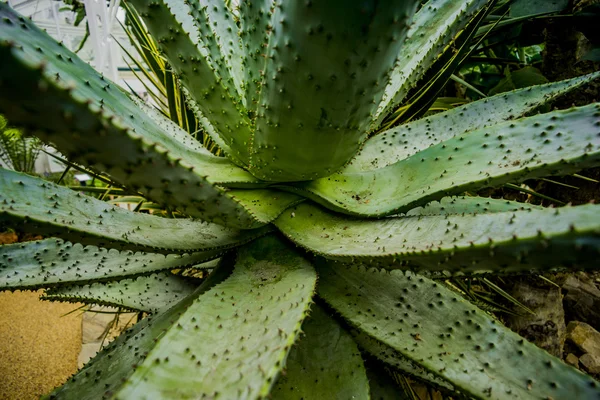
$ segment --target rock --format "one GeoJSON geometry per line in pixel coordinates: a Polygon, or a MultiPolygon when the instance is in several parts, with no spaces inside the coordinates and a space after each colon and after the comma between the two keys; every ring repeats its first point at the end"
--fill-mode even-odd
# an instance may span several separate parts
{"type": "Polygon", "coordinates": [[[98,353],[101,347],[101,341],[96,341],[98,342],[94,342],[82,344],[81,350],[78,357],[78,368],[80,369],[91,359],[98,353]]]}
{"type": "Polygon", "coordinates": [[[580,274],[567,276],[562,286],[565,295],[563,301],[565,313],[570,320],[575,320],[585,322],[600,331],[600,290],[585,272],[580,274]]]}
{"type": "Polygon", "coordinates": [[[94,343],[101,340],[104,336],[112,321],[114,316],[110,314],[103,314],[92,312],[85,312],[83,315],[82,344],[94,343]]]}
{"type": "Polygon", "coordinates": [[[123,331],[135,323],[135,313],[122,313],[117,317],[116,313],[118,309],[111,307],[92,306],[88,311],[83,314],[82,344],[95,342],[100,340],[106,336],[106,340],[105,345],[115,337],[119,335],[123,331]]]}
{"type": "Polygon", "coordinates": [[[565,361],[566,363],[573,366],[577,368],[579,367],[579,358],[575,355],[572,353],[570,353],[566,356],[565,361]]]}
{"type": "Polygon", "coordinates": [[[600,357],[589,354],[584,354],[579,360],[582,365],[587,372],[591,374],[600,374],[600,357]]]}
{"type": "Polygon", "coordinates": [[[519,307],[514,310],[524,315],[512,316],[507,320],[508,327],[519,334],[555,356],[562,357],[566,333],[562,299],[560,287],[551,286],[540,280],[540,282],[532,281],[518,281],[511,290],[511,295],[535,313],[535,315],[527,314],[519,307]]]}
{"type": "Polygon", "coordinates": [[[567,328],[567,339],[577,346],[583,352],[600,359],[600,333],[586,323],[578,321],[571,321],[567,328]]]}

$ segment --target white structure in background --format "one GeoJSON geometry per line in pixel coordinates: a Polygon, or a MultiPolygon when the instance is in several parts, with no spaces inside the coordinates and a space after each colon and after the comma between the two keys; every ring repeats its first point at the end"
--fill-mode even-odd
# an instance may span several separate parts
{"type": "MultiPolygon", "coordinates": [[[[78,56],[91,65],[105,76],[129,91],[128,86],[144,97],[146,93],[144,86],[132,72],[126,62],[122,59],[119,43],[126,48],[130,54],[136,54],[134,49],[130,46],[128,38],[118,22],[124,22],[124,12],[119,9],[120,0],[81,0],[85,7],[87,17],[78,26],[74,26],[76,14],[68,10],[72,8],[60,0],[8,0],[9,5],[19,13],[30,18],[41,28],[58,41],[62,41],[65,46],[74,52],[85,37],[87,19],[90,35],[82,49],[78,52],[78,56]]],[[[65,167],[53,158],[41,152],[36,164],[36,173],[53,173],[63,171],[65,167]]]]}
{"type": "Polygon", "coordinates": [[[117,62],[119,59],[118,46],[111,37],[111,28],[114,24],[119,6],[120,0],[109,0],[108,8],[106,5],[106,0],[84,0],[85,9],[90,33],[89,39],[92,45],[95,58],[93,63],[96,69],[110,79],[114,81],[118,81],[117,62]]]}

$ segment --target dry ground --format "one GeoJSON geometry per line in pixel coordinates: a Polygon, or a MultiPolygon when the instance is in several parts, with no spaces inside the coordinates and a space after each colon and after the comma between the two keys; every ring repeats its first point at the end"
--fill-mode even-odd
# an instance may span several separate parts
{"type": "Polygon", "coordinates": [[[77,370],[77,362],[82,340],[82,317],[79,311],[64,317],[60,317],[79,306],[75,304],[63,303],[55,303],[37,300],[41,292],[2,292],[0,296],[0,399],[13,400],[23,400],[36,399],[62,383],[77,370]]]}

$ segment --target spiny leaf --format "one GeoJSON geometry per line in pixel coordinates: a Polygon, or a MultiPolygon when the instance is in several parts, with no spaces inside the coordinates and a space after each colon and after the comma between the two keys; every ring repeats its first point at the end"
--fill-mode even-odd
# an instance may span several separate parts
{"type": "Polygon", "coordinates": [[[388,115],[390,111],[400,103],[409,91],[424,74],[444,48],[471,19],[473,15],[487,4],[488,0],[430,0],[424,4],[416,14],[408,33],[406,41],[400,50],[399,61],[392,71],[389,81],[385,89],[384,95],[378,107],[374,121],[371,128],[375,129],[382,119],[388,115]]]}
{"type": "Polygon", "coordinates": [[[229,162],[226,158],[214,156],[204,148],[188,134],[179,128],[175,123],[162,117],[159,111],[146,105],[139,100],[133,101],[167,133],[171,135],[173,139],[212,158],[211,163],[216,167],[211,170],[211,178],[222,185],[231,188],[241,188],[237,190],[231,190],[224,193],[241,205],[254,220],[254,227],[269,223],[288,207],[302,201],[302,197],[289,193],[267,189],[245,190],[249,188],[259,188],[266,184],[255,179],[254,182],[245,176],[241,176],[237,173],[240,169],[229,162]]]}
{"type": "MultiPolygon", "coordinates": [[[[454,389],[452,384],[430,372],[422,367],[415,361],[405,357],[402,353],[370,336],[359,329],[351,327],[350,331],[355,341],[362,350],[372,355],[381,361],[398,370],[405,374],[426,382],[430,385],[443,389],[453,391],[454,389]]],[[[386,322],[391,320],[391,316],[385,316],[386,322]]]]}
{"type": "Polygon", "coordinates": [[[501,199],[488,198],[476,196],[459,196],[457,197],[445,197],[437,201],[433,201],[423,206],[412,209],[405,214],[407,216],[432,215],[461,214],[467,214],[490,213],[537,209],[543,209],[543,207],[537,205],[501,199]]]}
{"type": "Polygon", "coordinates": [[[260,181],[252,176],[242,169],[231,163],[227,158],[215,156],[189,134],[172,121],[168,119],[156,108],[148,105],[132,96],[131,99],[144,113],[148,117],[161,129],[164,135],[177,142],[183,147],[202,155],[202,159],[206,160],[207,166],[201,170],[207,175],[209,180],[216,184],[234,187],[264,187],[265,183],[260,181]]]}
{"type": "Polygon", "coordinates": [[[271,30],[273,25],[271,21],[273,17],[273,10],[274,4],[273,0],[257,0],[253,1],[241,1],[239,5],[240,23],[240,38],[244,54],[243,58],[244,74],[244,85],[247,107],[253,114],[257,107],[259,99],[261,76],[265,63],[264,50],[268,45],[271,30]]]}
{"type": "Polygon", "coordinates": [[[228,77],[227,86],[231,86],[236,90],[235,98],[240,98],[244,106],[246,101],[243,89],[243,82],[242,49],[238,35],[238,28],[234,19],[224,0],[212,0],[207,4],[198,2],[190,1],[189,6],[192,17],[194,17],[198,30],[200,34],[199,38],[202,44],[207,48],[214,67],[222,78],[228,77]]]}
{"type": "Polygon", "coordinates": [[[378,169],[395,163],[411,156],[434,145],[467,132],[495,125],[505,121],[519,118],[524,116],[543,105],[547,104],[562,95],[600,77],[600,72],[595,72],[587,75],[539,86],[525,88],[483,99],[425,118],[396,127],[377,134],[365,142],[364,146],[354,159],[345,167],[344,172],[354,172],[378,169]]]}
{"type": "Polygon", "coordinates": [[[311,311],[311,315],[302,327],[306,336],[291,350],[286,363],[286,371],[285,375],[280,376],[270,394],[275,400],[292,399],[369,399],[369,386],[362,359],[359,351],[351,336],[319,307],[315,305],[311,311]]]}
{"type": "Polygon", "coordinates": [[[235,247],[266,233],[271,229],[267,227],[246,231],[238,231],[218,225],[190,219],[168,219],[140,213],[135,213],[28,175],[0,169],[0,220],[9,220],[22,222],[25,229],[40,234],[59,237],[75,242],[103,247],[166,253],[200,251],[235,247]]]}
{"type": "MultiPolygon", "coordinates": [[[[250,171],[259,178],[271,181],[297,181],[326,176],[340,168],[350,160],[365,139],[373,114],[382,95],[389,72],[395,64],[416,7],[417,0],[381,2],[349,2],[342,0],[278,3],[273,9],[269,27],[264,35],[268,37],[261,77],[254,132],[251,140],[252,150],[250,171]],[[340,18],[340,9],[344,9],[344,17],[340,18]]],[[[257,30],[265,27],[259,24],[257,30]]]]}
{"type": "Polygon", "coordinates": [[[346,262],[372,263],[394,269],[414,269],[425,272],[438,272],[449,274],[494,272],[499,273],[511,273],[529,271],[538,271],[567,266],[574,269],[589,269],[598,268],[597,260],[600,249],[600,221],[597,217],[600,205],[588,205],[550,209],[531,209],[513,212],[396,217],[377,220],[360,220],[327,213],[322,209],[308,203],[303,203],[287,211],[275,221],[276,226],[290,239],[301,246],[326,258],[346,262]]]}
{"type": "Polygon", "coordinates": [[[244,106],[237,93],[233,80],[221,75],[228,68],[217,68],[216,63],[228,61],[211,59],[210,52],[203,51],[197,44],[199,33],[190,16],[190,6],[181,1],[169,0],[160,0],[153,2],[142,0],[131,0],[130,4],[138,11],[150,33],[157,41],[162,51],[201,111],[202,115],[208,118],[215,130],[209,133],[216,133],[218,137],[212,137],[237,165],[248,165],[250,140],[250,123],[244,106]]]}
{"type": "Polygon", "coordinates": [[[600,164],[600,103],[539,115],[476,130],[459,135],[421,151],[408,158],[386,167],[371,171],[336,174],[310,182],[298,183],[293,191],[306,195],[334,210],[358,216],[383,216],[405,211],[445,196],[548,175],[563,175],[600,164]]]}
{"type": "Polygon", "coordinates": [[[297,336],[311,300],[316,281],[315,271],[309,263],[294,253],[292,249],[273,236],[267,236],[240,250],[234,272],[229,278],[199,298],[163,337],[115,395],[119,398],[151,398],[172,399],[209,397],[238,398],[256,398],[267,395],[277,375],[282,368],[285,358],[297,336]]]}
{"type": "Polygon", "coordinates": [[[57,239],[44,239],[44,240],[0,246],[0,289],[32,289],[40,287],[52,287],[57,285],[78,284],[86,284],[94,281],[117,280],[122,278],[148,274],[153,272],[193,266],[198,269],[213,269],[216,265],[215,261],[209,261],[221,255],[223,251],[217,250],[180,255],[168,255],[127,251],[120,252],[103,248],[73,244],[57,239]]]}
{"type": "Polygon", "coordinates": [[[457,388],[475,398],[513,398],[518,399],[551,398],[593,398],[600,395],[600,385],[591,378],[560,361],[501,325],[486,314],[438,283],[410,272],[369,270],[361,268],[349,268],[328,264],[319,267],[319,295],[355,327],[393,348],[407,358],[413,360],[434,374],[450,382],[457,388]]]}
{"type": "Polygon", "coordinates": [[[287,209],[303,201],[303,197],[291,193],[273,190],[262,189],[244,190],[232,190],[227,193],[230,196],[241,204],[252,213],[256,220],[262,223],[266,224],[271,222],[287,209]]]}
{"type": "Polygon", "coordinates": [[[43,300],[77,302],[104,305],[154,313],[164,311],[193,293],[198,286],[197,282],[173,275],[168,272],[161,272],[148,276],[144,276],[131,279],[124,279],[116,282],[98,283],[81,286],[61,286],[50,289],[42,296],[43,300]]]}
{"type": "Polygon", "coordinates": [[[19,16],[4,3],[0,3],[0,57],[3,61],[0,66],[0,83],[2,92],[8,94],[0,99],[0,111],[4,112],[13,123],[20,125],[43,139],[53,143],[72,160],[87,166],[106,171],[117,181],[139,191],[156,202],[174,207],[189,215],[239,227],[256,227],[257,223],[244,207],[231,199],[216,185],[224,181],[256,184],[257,180],[247,172],[213,156],[195,146],[190,148],[190,140],[182,142],[182,133],[165,132],[156,122],[156,118],[148,118],[118,86],[104,78],[76,56],[39,29],[29,19],[19,16]]]}
{"type": "Polygon", "coordinates": [[[370,398],[373,400],[415,400],[407,396],[403,392],[399,391],[399,387],[383,368],[373,368],[372,363],[367,365],[367,375],[369,379],[370,393],[370,398]]]}
{"type": "Polygon", "coordinates": [[[115,339],[109,346],[105,348],[62,386],[54,390],[47,398],[51,399],[96,400],[100,396],[107,398],[113,397],[115,391],[122,385],[124,380],[135,372],[140,364],[147,358],[148,354],[168,329],[174,329],[175,321],[185,316],[188,309],[201,295],[226,278],[231,272],[234,263],[228,258],[216,268],[195,292],[178,303],[167,311],[146,318],[115,339]]]}

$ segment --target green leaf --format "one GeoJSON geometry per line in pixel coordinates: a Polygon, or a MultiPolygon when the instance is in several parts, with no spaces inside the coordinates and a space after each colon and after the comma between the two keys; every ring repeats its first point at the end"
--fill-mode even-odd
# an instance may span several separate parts
{"type": "Polygon", "coordinates": [[[264,49],[268,46],[270,27],[273,26],[272,19],[274,15],[272,11],[274,5],[273,0],[257,0],[253,1],[243,1],[239,3],[240,25],[240,39],[244,53],[243,59],[244,73],[244,85],[247,108],[253,112],[257,107],[262,79],[261,74],[265,64],[264,49]]]}
{"type": "Polygon", "coordinates": [[[0,289],[31,289],[71,284],[86,284],[94,281],[117,280],[122,278],[149,274],[157,271],[194,266],[198,269],[213,269],[216,261],[209,261],[222,255],[222,249],[181,255],[168,255],[127,251],[120,252],[103,248],[73,244],[57,239],[44,239],[44,240],[0,246],[0,289]]]}
{"type": "MultiPolygon", "coordinates": [[[[489,95],[492,96],[496,94],[506,92],[517,89],[538,85],[542,85],[549,82],[547,78],[543,75],[539,69],[531,66],[527,66],[511,72],[508,66],[505,70],[505,78],[501,79],[496,86],[489,90],[489,95]]],[[[549,111],[549,109],[544,111],[549,111]]]]}
{"type": "Polygon", "coordinates": [[[543,209],[543,207],[536,205],[501,199],[488,198],[476,196],[461,196],[457,197],[446,197],[439,200],[431,202],[423,206],[412,209],[406,213],[406,216],[433,215],[460,214],[466,214],[489,213],[514,211],[536,209],[543,209]]]}
{"type": "Polygon", "coordinates": [[[174,329],[175,321],[185,316],[186,310],[204,293],[226,278],[231,272],[233,264],[228,257],[209,276],[195,292],[181,301],[173,307],[166,311],[146,318],[115,339],[109,346],[105,348],[62,386],[54,390],[47,398],[53,399],[68,400],[96,400],[99,396],[108,397],[113,397],[114,393],[123,383],[126,378],[134,373],[167,330],[174,329]]]}
{"type": "Polygon", "coordinates": [[[326,258],[346,262],[372,263],[394,269],[414,269],[425,272],[440,272],[445,274],[493,272],[498,273],[511,273],[529,271],[542,271],[557,267],[569,266],[574,269],[598,269],[596,261],[600,250],[600,221],[597,217],[600,205],[588,205],[550,209],[534,209],[512,212],[396,217],[377,220],[361,220],[330,214],[318,207],[303,203],[287,211],[275,221],[276,226],[290,239],[299,245],[326,258]]]}
{"type": "Polygon", "coordinates": [[[471,20],[473,16],[487,4],[488,0],[430,0],[423,5],[414,17],[405,42],[400,50],[397,63],[392,72],[383,97],[378,107],[375,120],[370,128],[375,129],[381,122],[403,99],[425,73],[444,49],[454,38],[459,31],[471,20]]]}
{"type": "Polygon", "coordinates": [[[256,185],[257,179],[247,172],[230,164],[226,159],[218,159],[197,145],[191,146],[191,138],[185,139],[182,130],[165,132],[156,121],[156,115],[150,118],[115,84],[107,80],[91,67],[39,29],[30,20],[19,16],[5,4],[0,3],[0,57],[3,61],[0,66],[0,82],[4,95],[0,100],[0,108],[14,124],[18,124],[45,140],[54,143],[60,151],[72,160],[108,173],[117,181],[141,192],[153,201],[171,206],[189,215],[231,226],[250,228],[258,225],[243,206],[229,198],[218,185],[228,182],[256,185]]]}
{"type": "Polygon", "coordinates": [[[600,121],[600,103],[534,116],[479,129],[459,135],[432,146],[394,164],[372,171],[336,174],[310,182],[296,184],[297,189],[289,189],[314,199],[329,208],[348,214],[363,216],[382,216],[403,212],[445,196],[548,175],[563,175],[600,164],[600,138],[597,125],[600,121]]]}
{"type": "Polygon", "coordinates": [[[261,223],[266,224],[271,222],[284,212],[286,209],[302,202],[304,198],[295,194],[276,190],[258,189],[252,190],[232,190],[228,192],[229,196],[244,206],[252,214],[255,219],[261,223]]]}
{"type": "Polygon", "coordinates": [[[370,398],[373,400],[414,400],[414,398],[410,398],[400,391],[399,387],[389,375],[388,373],[381,368],[374,368],[371,364],[367,368],[367,375],[369,379],[370,393],[370,398]]]}
{"type": "Polygon", "coordinates": [[[218,68],[217,64],[228,60],[212,60],[209,52],[201,48],[196,38],[201,37],[190,15],[190,5],[181,1],[169,0],[161,0],[151,3],[144,0],[131,0],[130,4],[134,7],[142,18],[151,35],[156,39],[162,51],[192,97],[203,116],[207,117],[214,128],[209,134],[217,133],[217,137],[211,136],[237,165],[249,165],[250,133],[250,122],[245,108],[230,77],[220,75],[228,68],[218,68]]]}
{"type": "Polygon", "coordinates": [[[192,16],[196,22],[196,26],[200,34],[199,39],[209,52],[213,65],[221,77],[228,79],[227,86],[232,86],[236,91],[236,98],[240,98],[245,105],[246,100],[243,89],[243,67],[242,62],[243,56],[238,33],[238,28],[231,13],[223,0],[212,0],[207,3],[194,2],[190,2],[189,8],[192,16]]]}
{"type": "Polygon", "coordinates": [[[600,71],[590,74],[562,81],[517,90],[476,101],[438,114],[399,126],[377,134],[366,142],[358,155],[345,168],[342,172],[354,172],[378,169],[390,165],[407,158],[429,147],[470,131],[493,126],[502,122],[522,117],[562,95],[600,77],[600,71]]]}
{"type": "Polygon", "coordinates": [[[286,373],[279,377],[270,395],[274,400],[293,399],[369,399],[369,386],[361,355],[351,336],[318,306],[314,306],[308,319],[302,327],[306,336],[290,351],[286,364],[286,373]]]}
{"type": "Polygon", "coordinates": [[[566,9],[569,5],[569,0],[514,0],[510,7],[510,16],[514,18],[538,15],[540,14],[560,12],[566,9]]]}
{"type": "Polygon", "coordinates": [[[202,296],[178,319],[173,327],[167,331],[144,361],[126,381],[116,394],[117,398],[151,398],[172,399],[209,397],[238,398],[255,398],[267,395],[277,375],[283,367],[285,358],[297,336],[310,304],[316,281],[316,274],[312,266],[273,235],[259,240],[240,250],[234,272],[229,278],[202,296]]]}
{"type": "Polygon", "coordinates": [[[127,309],[154,313],[166,310],[194,292],[198,285],[194,280],[180,277],[173,275],[168,272],[161,272],[148,276],[144,276],[131,279],[124,279],[116,282],[98,283],[81,286],[61,286],[50,289],[42,296],[42,300],[75,302],[113,306],[127,309]]]}
{"type": "Polygon", "coordinates": [[[239,174],[240,169],[229,162],[226,158],[213,156],[188,134],[171,121],[164,118],[158,110],[148,106],[139,100],[133,99],[140,108],[150,117],[167,133],[187,147],[195,148],[198,152],[202,152],[211,158],[211,177],[221,185],[231,188],[242,188],[225,192],[226,196],[232,199],[244,208],[246,212],[253,218],[253,226],[259,226],[269,223],[289,206],[299,203],[303,198],[294,194],[274,190],[264,189],[244,190],[243,188],[264,187],[264,182],[248,179],[246,171],[243,175],[239,174]]]}
{"type": "Polygon", "coordinates": [[[351,159],[365,139],[377,105],[383,94],[388,72],[395,64],[417,4],[416,0],[378,3],[350,2],[338,0],[322,2],[293,2],[273,8],[267,45],[263,50],[264,57],[254,131],[252,137],[252,157],[249,169],[256,177],[271,181],[297,181],[326,176],[339,169],[351,159]],[[340,10],[344,10],[344,17],[340,19],[340,10]]]}
{"type": "Polygon", "coordinates": [[[0,169],[0,220],[20,222],[25,230],[48,236],[55,236],[75,242],[103,247],[166,253],[199,251],[223,249],[234,247],[267,233],[271,229],[267,226],[255,230],[239,231],[218,225],[190,219],[170,219],[132,212],[71,190],[27,175],[0,169]]]}
{"type": "Polygon", "coordinates": [[[523,339],[459,296],[434,281],[408,272],[394,271],[390,272],[338,266],[330,263],[319,268],[319,295],[351,324],[358,329],[386,344],[439,377],[450,382],[458,389],[475,398],[515,398],[524,399],[555,398],[592,398],[600,395],[600,385],[591,378],[551,356],[543,350],[523,339]]]}
{"type": "MultiPolygon", "coordinates": [[[[430,372],[422,367],[415,361],[405,357],[402,353],[370,336],[359,329],[355,328],[350,328],[351,335],[360,348],[393,368],[402,372],[402,373],[426,382],[430,385],[448,391],[454,391],[453,385],[430,372]]],[[[392,320],[390,316],[386,316],[386,321],[392,320]]]]}

